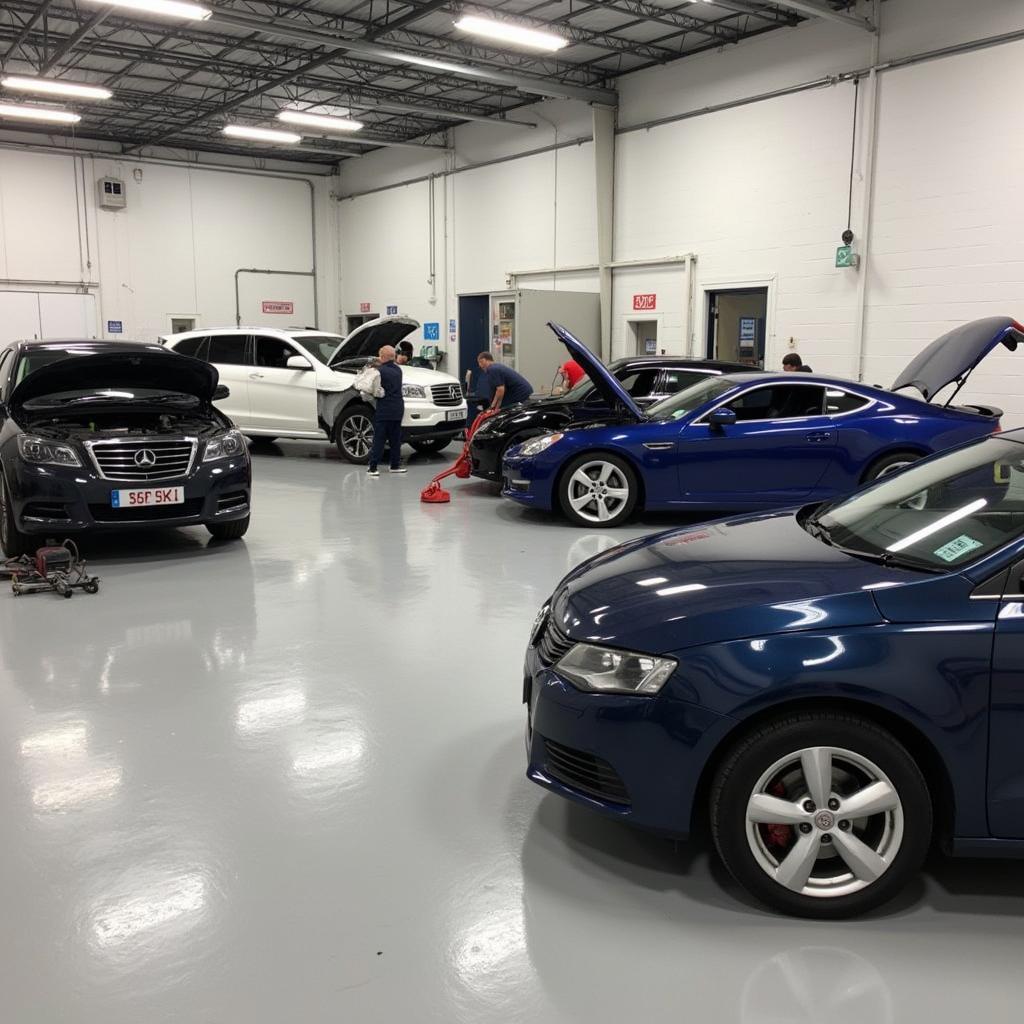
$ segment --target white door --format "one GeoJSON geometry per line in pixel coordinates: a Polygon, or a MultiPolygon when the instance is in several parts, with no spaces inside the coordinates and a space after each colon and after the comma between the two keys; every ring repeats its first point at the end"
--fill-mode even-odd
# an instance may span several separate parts
{"type": "Polygon", "coordinates": [[[239,312],[241,326],[263,326],[288,330],[296,328],[312,328],[316,323],[315,304],[313,300],[313,275],[297,275],[278,273],[250,273],[242,270],[238,278],[239,312]]]}
{"type": "Polygon", "coordinates": [[[92,339],[96,337],[96,323],[95,298],[92,294],[50,293],[40,292],[39,297],[39,312],[42,337],[54,339],[92,339]]]}
{"type": "Polygon", "coordinates": [[[215,365],[219,373],[221,383],[229,388],[230,394],[228,398],[217,403],[217,407],[241,429],[251,426],[248,376],[252,368],[250,364],[250,337],[240,334],[211,334],[205,356],[207,360],[215,365]]]}
{"type": "Polygon", "coordinates": [[[255,335],[255,366],[249,368],[249,395],[251,426],[264,431],[285,434],[305,433],[319,437],[323,434],[318,430],[316,375],[313,369],[299,370],[287,368],[288,359],[302,354],[285,340],[268,335],[255,335]]]}

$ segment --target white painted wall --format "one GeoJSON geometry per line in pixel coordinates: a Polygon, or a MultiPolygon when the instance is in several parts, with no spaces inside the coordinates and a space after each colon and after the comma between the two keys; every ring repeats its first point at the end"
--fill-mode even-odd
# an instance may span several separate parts
{"type": "MultiPolygon", "coordinates": [[[[310,271],[313,266],[313,225],[311,201],[316,202],[320,324],[331,329],[337,328],[337,208],[329,197],[330,179],[312,179],[313,197],[308,179],[275,177],[133,161],[0,149],[0,292],[74,293],[73,281],[99,285],[82,289],[95,297],[92,334],[105,337],[107,320],[122,321],[124,338],[151,340],[169,331],[171,315],[195,315],[200,326],[233,325],[235,318],[234,270],[242,267],[310,271]],[[116,212],[99,209],[96,200],[96,180],[105,175],[124,180],[128,206],[116,212]]],[[[288,299],[274,279],[272,299],[288,299]]],[[[304,295],[309,283],[295,284],[304,295]]]]}
{"type": "MultiPolygon", "coordinates": [[[[871,209],[864,204],[866,86],[861,85],[853,203],[854,230],[862,237],[869,213],[874,237],[861,272],[834,268],[834,252],[846,224],[854,93],[852,83],[827,86],[617,136],[614,259],[633,260],[696,253],[695,314],[690,324],[684,267],[615,271],[613,289],[613,353],[624,352],[633,293],[657,292],[660,346],[676,352],[704,350],[704,288],[760,283],[770,285],[767,359],[776,366],[792,342],[817,370],[856,375],[859,273],[866,274],[865,380],[887,384],[921,344],[965,319],[996,312],[1024,317],[1024,273],[1015,252],[1024,227],[1024,195],[1014,175],[1022,144],[1014,82],[1024,61],[1024,41],[954,56],[879,74],[876,176],[871,209]]],[[[360,299],[400,295],[403,311],[424,320],[455,316],[457,293],[503,290],[507,271],[596,262],[593,149],[590,143],[561,150],[551,153],[505,160],[511,154],[590,134],[589,112],[583,104],[545,102],[514,115],[539,122],[536,130],[472,124],[453,130],[454,156],[427,154],[413,161],[405,149],[343,163],[340,192],[346,195],[482,161],[505,161],[439,179],[437,229],[440,274],[438,303],[429,303],[425,184],[392,189],[341,202],[341,306],[350,313],[360,299]]],[[[794,86],[869,66],[873,37],[846,26],[814,21],[618,80],[620,128],[794,86]]],[[[883,61],[1024,28],[1024,7],[1016,0],[889,0],[884,4],[879,58],[883,61]]],[[[970,393],[1008,409],[1005,425],[1024,424],[1024,355],[1004,356],[986,366],[970,393]]],[[[596,274],[585,272],[520,278],[523,287],[597,288],[596,274]]]]}

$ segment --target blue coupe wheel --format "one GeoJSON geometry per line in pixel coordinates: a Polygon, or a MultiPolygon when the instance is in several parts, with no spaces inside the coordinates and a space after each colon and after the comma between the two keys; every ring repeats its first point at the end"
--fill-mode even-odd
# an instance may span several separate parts
{"type": "Polygon", "coordinates": [[[567,466],[560,483],[560,496],[562,508],[567,517],[580,525],[610,527],[619,525],[627,519],[636,505],[638,487],[635,474],[624,460],[614,455],[600,453],[580,456],[567,466]]]}

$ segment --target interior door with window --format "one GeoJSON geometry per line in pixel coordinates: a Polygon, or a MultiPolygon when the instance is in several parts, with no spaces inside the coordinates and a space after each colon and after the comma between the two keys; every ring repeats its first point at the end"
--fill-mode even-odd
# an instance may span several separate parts
{"type": "MultiPolygon", "coordinates": [[[[249,339],[246,334],[211,334],[207,340],[204,358],[218,369],[220,382],[228,387],[230,393],[228,398],[215,404],[219,409],[232,420],[237,427],[244,429],[251,427],[251,419],[249,397],[249,339]]],[[[180,345],[175,350],[181,351],[180,345]]]]}
{"type": "Polygon", "coordinates": [[[310,362],[308,369],[294,369],[287,366],[289,358],[300,356],[308,362],[308,358],[285,340],[270,335],[255,335],[255,365],[249,368],[249,397],[252,428],[263,431],[285,434],[305,433],[320,438],[323,433],[318,429],[316,375],[310,362]]]}
{"type": "Polygon", "coordinates": [[[724,406],[736,413],[736,423],[724,426],[708,425],[703,417],[683,428],[678,448],[680,492],[683,500],[712,502],[721,501],[723,506],[767,503],[777,505],[799,502],[813,490],[827,470],[835,454],[838,432],[830,416],[824,412],[825,389],[818,385],[772,384],[752,387],[724,406]]]}

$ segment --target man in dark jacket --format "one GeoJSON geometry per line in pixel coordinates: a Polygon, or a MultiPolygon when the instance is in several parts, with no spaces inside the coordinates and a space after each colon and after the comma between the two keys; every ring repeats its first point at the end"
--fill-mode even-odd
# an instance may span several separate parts
{"type": "Polygon", "coordinates": [[[402,388],[403,377],[401,368],[396,364],[396,349],[391,346],[383,346],[379,352],[379,371],[383,396],[377,399],[374,421],[374,437],[369,459],[368,475],[372,478],[379,478],[378,464],[386,445],[390,451],[390,473],[406,473],[406,469],[400,465],[402,422],[404,407],[402,388]]]}
{"type": "Polygon", "coordinates": [[[481,352],[477,359],[478,365],[482,372],[482,378],[478,386],[481,398],[488,400],[490,409],[498,409],[523,402],[530,398],[533,388],[529,381],[510,367],[497,363],[490,352],[481,352]]]}

